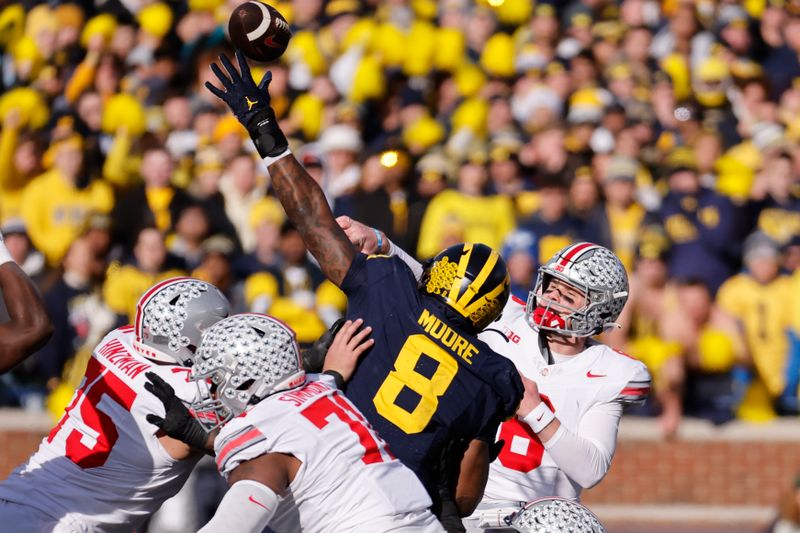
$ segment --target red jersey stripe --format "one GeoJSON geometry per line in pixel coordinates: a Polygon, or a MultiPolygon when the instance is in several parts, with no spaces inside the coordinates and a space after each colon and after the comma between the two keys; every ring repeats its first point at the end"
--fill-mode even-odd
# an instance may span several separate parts
{"type": "Polygon", "coordinates": [[[255,428],[253,428],[236,438],[226,444],[220,452],[216,461],[220,468],[225,462],[230,453],[241,445],[253,440],[263,438],[262,433],[255,428]]]}

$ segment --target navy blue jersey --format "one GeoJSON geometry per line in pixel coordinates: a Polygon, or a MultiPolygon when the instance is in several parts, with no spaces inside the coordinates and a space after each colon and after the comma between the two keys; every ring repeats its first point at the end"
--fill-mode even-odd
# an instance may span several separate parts
{"type": "Polygon", "coordinates": [[[373,330],[374,345],[361,362],[346,388],[346,393],[390,447],[391,451],[419,476],[430,492],[432,488],[432,477],[444,446],[452,438],[483,438],[492,443],[499,422],[513,415],[522,396],[522,386],[519,375],[511,361],[495,353],[484,343],[451,321],[446,323],[444,304],[417,291],[417,283],[408,267],[399,258],[358,254],[340,287],[348,296],[348,319],[362,318],[373,330]]]}

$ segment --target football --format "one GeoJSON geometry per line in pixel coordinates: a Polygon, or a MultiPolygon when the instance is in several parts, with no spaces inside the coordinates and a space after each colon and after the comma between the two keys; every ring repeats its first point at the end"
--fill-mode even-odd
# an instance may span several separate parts
{"type": "Polygon", "coordinates": [[[251,0],[239,5],[233,10],[228,23],[228,34],[233,44],[244,53],[247,57],[256,61],[265,62],[273,61],[280,57],[286,49],[291,35],[289,24],[280,12],[273,7],[256,0],[251,0]]]}

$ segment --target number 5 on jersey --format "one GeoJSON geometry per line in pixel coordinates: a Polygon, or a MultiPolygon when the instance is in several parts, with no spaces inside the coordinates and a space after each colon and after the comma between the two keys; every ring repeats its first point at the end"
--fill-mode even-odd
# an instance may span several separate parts
{"type": "Polygon", "coordinates": [[[415,434],[424,430],[437,410],[440,397],[446,392],[458,370],[458,362],[446,351],[422,333],[409,336],[398,355],[393,370],[384,381],[373,399],[373,403],[378,413],[408,434],[415,434]],[[399,397],[407,388],[420,398],[411,412],[397,404],[399,397]],[[430,377],[420,373],[416,368],[423,356],[433,360],[438,364],[430,377]]]}
{"type": "Polygon", "coordinates": [[[47,438],[48,442],[52,441],[68,420],[72,422],[65,444],[65,456],[83,469],[103,466],[119,436],[115,423],[110,416],[98,407],[102,398],[106,396],[124,408],[130,410],[137,393],[93,357],[89,361],[83,382],[59,422],[51,431],[47,438]]]}

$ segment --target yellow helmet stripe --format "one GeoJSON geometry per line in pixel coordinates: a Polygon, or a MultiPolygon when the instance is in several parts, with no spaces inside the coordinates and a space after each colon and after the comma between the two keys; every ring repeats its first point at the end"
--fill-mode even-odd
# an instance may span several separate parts
{"type": "MultiPolygon", "coordinates": [[[[466,274],[468,265],[473,249],[473,245],[470,243],[465,243],[461,257],[456,272],[456,279],[461,280],[466,274]]],[[[460,294],[461,284],[454,281],[449,291],[448,299],[457,307],[460,294]]]]}
{"type": "Polygon", "coordinates": [[[472,307],[470,303],[473,297],[480,292],[481,289],[486,280],[492,272],[499,258],[499,254],[493,250],[491,254],[486,261],[478,275],[475,279],[469,286],[458,302],[459,307],[465,308],[472,307]]]}
{"type": "MultiPolygon", "coordinates": [[[[483,296],[479,298],[474,302],[466,307],[464,311],[466,315],[469,315],[481,308],[487,301],[497,298],[505,289],[505,284],[501,283],[496,286],[492,291],[483,296]]],[[[505,302],[501,302],[501,306],[505,304],[505,302]]]]}

